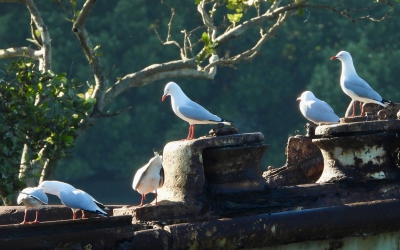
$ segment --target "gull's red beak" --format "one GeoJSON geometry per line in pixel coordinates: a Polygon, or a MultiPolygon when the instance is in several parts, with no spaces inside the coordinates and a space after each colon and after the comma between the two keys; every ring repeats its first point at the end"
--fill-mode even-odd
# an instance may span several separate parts
{"type": "Polygon", "coordinates": [[[162,96],[162,100],[163,102],[166,97],[166,95],[164,95],[162,96]]]}
{"type": "Polygon", "coordinates": [[[330,59],[330,60],[334,60],[338,58],[336,56],[332,56],[330,59]]]}

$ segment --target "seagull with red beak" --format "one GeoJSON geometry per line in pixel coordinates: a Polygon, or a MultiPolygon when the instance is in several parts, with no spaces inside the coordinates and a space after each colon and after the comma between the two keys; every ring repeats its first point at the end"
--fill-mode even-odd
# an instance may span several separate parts
{"type": "MultiPolygon", "coordinates": [[[[340,84],[343,91],[346,94],[355,101],[360,101],[360,106],[361,112],[360,116],[364,116],[364,112],[362,103],[374,103],[386,107],[393,102],[383,99],[375,90],[374,91],[366,81],[359,77],[355,69],[352,58],[349,52],[345,51],[341,51],[335,56],[331,56],[331,61],[336,59],[340,60],[342,64],[342,68],[340,80],[340,84]]],[[[355,116],[356,103],[353,101],[353,111],[352,116],[355,116]]]]}
{"type": "Polygon", "coordinates": [[[178,85],[174,82],[169,82],[164,89],[164,95],[161,97],[163,102],[167,96],[171,96],[171,102],[172,108],[175,114],[180,118],[188,122],[190,126],[188,135],[187,140],[194,139],[195,124],[219,124],[232,125],[233,122],[225,120],[211,113],[203,107],[189,99],[178,85]]]}

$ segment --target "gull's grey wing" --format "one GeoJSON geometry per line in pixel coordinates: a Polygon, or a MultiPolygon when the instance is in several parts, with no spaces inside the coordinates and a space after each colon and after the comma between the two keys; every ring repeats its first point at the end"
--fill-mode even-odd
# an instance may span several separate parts
{"type": "Polygon", "coordinates": [[[363,98],[366,98],[374,100],[381,102],[382,98],[376,91],[372,89],[368,83],[361,78],[357,77],[359,78],[351,77],[353,78],[346,78],[344,81],[344,87],[351,91],[356,95],[363,98]]]}
{"type": "Polygon", "coordinates": [[[32,192],[31,192],[30,196],[35,199],[36,199],[44,204],[48,204],[48,198],[46,194],[44,193],[42,189],[38,188],[36,189],[32,192]]]}
{"type": "Polygon", "coordinates": [[[48,204],[48,198],[41,188],[33,187],[29,187],[24,189],[20,192],[20,193],[17,199],[17,203],[19,204],[21,203],[23,199],[30,198],[35,199],[44,204],[48,204]]]}
{"type": "Polygon", "coordinates": [[[319,100],[318,101],[314,101],[310,102],[310,105],[306,105],[305,107],[305,111],[306,117],[307,118],[317,123],[329,122],[330,123],[339,122],[340,118],[335,114],[333,110],[326,102],[319,100]]]}
{"type": "Polygon", "coordinates": [[[76,189],[72,191],[61,191],[60,194],[60,199],[62,203],[71,208],[84,210],[106,216],[108,214],[98,207],[88,194],[81,190],[77,189],[76,189]]]}
{"type": "Polygon", "coordinates": [[[146,173],[150,165],[150,161],[149,163],[137,170],[134,177],[132,187],[135,190],[137,190],[138,187],[146,173]]]}
{"type": "Polygon", "coordinates": [[[218,122],[221,121],[221,118],[211,113],[200,105],[194,102],[192,102],[188,105],[180,106],[177,108],[180,113],[184,116],[188,118],[193,120],[204,121],[214,121],[218,122]]]}

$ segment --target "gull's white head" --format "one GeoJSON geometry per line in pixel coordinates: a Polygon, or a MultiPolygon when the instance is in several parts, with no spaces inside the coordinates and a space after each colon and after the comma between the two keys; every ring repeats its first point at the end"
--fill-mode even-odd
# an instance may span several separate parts
{"type": "Polygon", "coordinates": [[[299,98],[295,99],[298,101],[304,101],[316,99],[316,98],[312,92],[310,91],[304,91],[299,98]]]}
{"type": "Polygon", "coordinates": [[[40,188],[46,193],[54,195],[59,196],[61,191],[66,190],[74,190],[75,188],[69,184],[63,182],[55,181],[43,181],[43,182],[39,184],[38,188],[40,188]]]}
{"type": "Polygon", "coordinates": [[[166,97],[166,96],[171,95],[171,96],[175,94],[175,93],[182,92],[181,88],[174,82],[170,82],[165,86],[164,91],[164,93],[162,97],[162,100],[163,102],[166,97]]]}
{"type": "Polygon", "coordinates": [[[331,59],[332,60],[338,59],[339,60],[343,62],[343,61],[347,61],[352,60],[352,58],[349,52],[345,51],[340,51],[336,56],[332,56],[331,59]]]}

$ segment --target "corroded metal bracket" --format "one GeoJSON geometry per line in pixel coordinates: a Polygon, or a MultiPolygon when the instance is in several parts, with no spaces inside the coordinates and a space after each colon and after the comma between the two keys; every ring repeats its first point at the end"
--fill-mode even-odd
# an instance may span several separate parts
{"type": "Polygon", "coordinates": [[[398,161],[394,157],[393,152],[396,152],[396,148],[400,141],[400,120],[384,120],[380,121],[358,122],[334,125],[319,126],[316,130],[316,134],[326,138],[313,139],[313,141],[321,150],[324,160],[324,169],[320,178],[317,183],[333,182],[340,181],[348,181],[363,182],[372,180],[391,179],[399,177],[399,170],[395,163],[398,161]]]}

